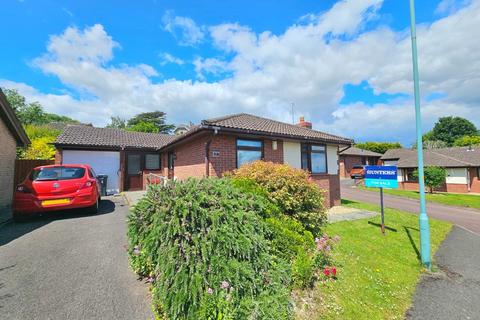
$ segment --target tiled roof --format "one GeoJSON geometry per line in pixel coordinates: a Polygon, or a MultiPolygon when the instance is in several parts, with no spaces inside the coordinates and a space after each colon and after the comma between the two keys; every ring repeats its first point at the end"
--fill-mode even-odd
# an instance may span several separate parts
{"type": "MultiPolygon", "coordinates": [[[[424,150],[424,162],[425,166],[454,167],[475,167],[480,166],[480,148],[458,147],[451,147],[453,148],[430,149],[424,150]]],[[[380,158],[383,160],[394,159],[398,159],[398,167],[403,168],[413,168],[418,166],[416,150],[406,149],[393,149],[388,151],[380,158]]]]}
{"type": "Polygon", "coordinates": [[[302,139],[321,140],[321,141],[338,143],[350,145],[353,141],[351,139],[338,136],[307,128],[296,125],[281,122],[248,114],[241,113],[213,119],[203,120],[201,125],[208,126],[214,126],[226,128],[235,129],[252,132],[283,136],[302,139]]]}
{"type": "Polygon", "coordinates": [[[355,147],[352,146],[344,151],[340,152],[340,155],[344,155],[361,156],[376,157],[380,157],[383,155],[382,154],[374,152],[367,150],[362,149],[355,147]]]}
{"type": "Polygon", "coordinates": [[[82,125],[68,125],[63,132],[59,135],[54,143],[56,145],[82,146],[97,147],[108,147],[115,148],[119,147],[159,149],[175,139],[175,136],[171,135],[154,133],[148,133],[125,131],[125,130],[109,128],[99,128],[82,125]]]}

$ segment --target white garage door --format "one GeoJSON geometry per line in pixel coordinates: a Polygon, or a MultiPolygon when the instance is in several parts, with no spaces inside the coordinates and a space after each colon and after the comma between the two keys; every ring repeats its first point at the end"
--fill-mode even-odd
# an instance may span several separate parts
{"type": "Polygon", "coordinates": [[[91,151],[69,150],[63,150],[63,164],[87,164],[91,166],[97,174],[104,174],[108,175],[107,192],[109,194],[119,193],[119,178],[120,156],[119,152],[109,151],[91,151]]]}

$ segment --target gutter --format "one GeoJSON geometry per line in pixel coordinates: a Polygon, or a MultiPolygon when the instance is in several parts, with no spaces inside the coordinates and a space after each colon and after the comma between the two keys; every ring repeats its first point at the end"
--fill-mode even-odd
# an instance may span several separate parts
{"type": "Polygon", "coordinates": [[[217,134],[220,129],[220,127],[215,127],[213,132],[210,137],[205,144],[205,176],[208,177],[210,176],[210,146],[213,139],[216,134],[217,136],[217,134]]]}

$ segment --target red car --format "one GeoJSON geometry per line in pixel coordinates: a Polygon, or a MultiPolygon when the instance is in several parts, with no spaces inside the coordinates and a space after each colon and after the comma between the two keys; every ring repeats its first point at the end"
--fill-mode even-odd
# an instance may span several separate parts
{"type": "Polygon", "coordinates": [[[100,197],[100,185],[92,168],[87,165],[51,165],[47,166],[41,166],[34,168],[26,179],[19,185],[16,188],[13,201],[13,217],[15,221],[25,220],[28,216],[37,213],[79,208],[87,208],[91,214],[98,212],[100,197]]]}

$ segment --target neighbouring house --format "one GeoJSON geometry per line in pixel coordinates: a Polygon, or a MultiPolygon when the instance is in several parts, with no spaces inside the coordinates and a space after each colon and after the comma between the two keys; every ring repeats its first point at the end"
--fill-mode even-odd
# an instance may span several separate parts
{"type": "MultiPolygon", "coordinates": [[[[476,193],[480,193],[480,148],[476,147],[452,147],[450,148],[430,149],[424,150],[424,165],[442,167],[446,169],[447,174],[444,185],[437,189],[437,191],[460,193],[466,193],[471,192],[476,193]]],[[[384,165],[394,165],[398,167],[398,176],[399,188],[407,190],[419,190],[418,182],[414,177],[413,173],[417,168],[418,164],[416,150],[408,149],[390,149],[381,158],[384,165]]]]}
{"type": "Polygon", "coordinates": [[[4,93],[0,90],[0,164],[0,211],[3,211],[11,205],[14,188],[14,179],[15,163],[17,147],[23,147],[29,144],[30,142],[21,124],[17,118],[13,110],[8,102],[4,93]]]}
{"type": "Polygon", "coordinates": [[[189,124],[179,124],[173,131],[174,134],[176,135],[180,135],[184,134],[190,130],[194,125],[191,121],[189,124]]]}
{"type": "Polygon", "coordinates": [[[97,174],[104,173],[109,175],[108,190],[116,192],[126,190],[136,190],[145,189],[148,182],[146,177],[151,173],[181,180],[191,177],[220,177],[226,172],[234,170],[244,163],[256,160],[262,160],[288,164],[293,167],[308,170],[311,174],[311,179],[326,191],[326,206],[332,206],[340,203],[340,188],[338,162],[338,150],[352,145],[353,140],[310,129],[311,123],[301,121],[297,126],[247,114],[237,114],[203,121],[199,125],[193,126],[183,135],[171,135],[129,132],[117,129],[97,128],[82,126],[68,126],[55,143],[57,150],[56,163],[86,163],[92,165],[97,174]]]}
{"type": "Polygon", "coordinates": [[[339,160],[340,178],[350,178],[350,172],[354,166],[365,165],[375,165],[379,164],[380,158],[383,154],[361,149],[353,146],[344,150],[340,150],[339,155],[339,160]]]}

